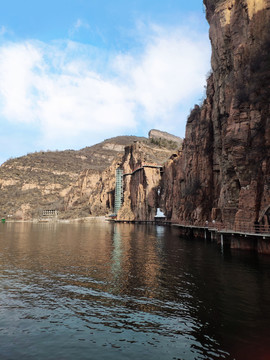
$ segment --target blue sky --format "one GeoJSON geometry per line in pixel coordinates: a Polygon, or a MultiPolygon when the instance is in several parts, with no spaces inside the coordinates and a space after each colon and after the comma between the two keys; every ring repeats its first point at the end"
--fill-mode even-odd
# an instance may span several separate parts
{"type": "Polygon", "coordinates": [[[0,121],[1,125],[0,140],[1,148],[0,163],[11,157],[21,156],[29,152],[51,149],[78,149],[117,135],[133,135],[146,136],[150,128],[157,128],[184,137],[186,119],[191,108],[203,98],[206,75],[210,68],[210,46],[208,38],[208,25],[204,17],[202,0],[183,1],[179,0],[113,0],[40,0],[11,0],[1,3],[0,22],[0,121]]]}

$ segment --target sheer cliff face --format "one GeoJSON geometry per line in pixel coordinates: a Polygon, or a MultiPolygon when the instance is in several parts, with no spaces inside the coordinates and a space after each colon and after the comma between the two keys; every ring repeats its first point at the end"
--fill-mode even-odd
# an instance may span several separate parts
{"type": "Polygon", "coordinates": [[[162,182],[162,204],[168,215],[174,221],[181,221],[185,220],[199,223],[211,220],[221,221],[227,225],[251,222],[266,222],[270,204],[270,9],[270,0],[227,0],[223,1],[205,0],[206,15],[210,25],[210,36],[212,47],[212,74],[207,81],[207,98],[201,107],[196,106],[188,119],[183,150],[176,158],[167,164],[162,182]]]}
{"type": "Polygon", "coordinates": [[[151,141],[147,143],[145,142],[136,142],[126,147],[124,155],[119,154],[108,168],[101,172],[96,172],[92,170],[86,170],[81,173],[77,181],[72,187],[64,199],[65,207],[64,217],[71,216],[75,213],[81,215],[104,215],[114,212],[115,170],[120,167],[125,175],[123,182],[123,205],[118,214],[118,219],[127,220],[131,220],[148,219],[153,220],[156,213],[157,203],[157,189],[160,183],[161,176],[159,168],[155,168],[143,167],[144,164],[162,164],[169,158],[172,153],[172,149],[152,144],[151,141]],[[133,173],[134,169],[141,169],[133,173]]]}
{"type": "Polygon", "coordinates": [[[126,147],[126,151],[122,161],[122,167],[124,175],[123,182],[123,204],[117,215],[117,218],[123,220],[153,220],[156,214],[158,199],[157,191],[160,184],[161,176],[159,168],[155,168],[143,167],[144,164],[155,164],[164,162],[172,153],[166,149],[152,149],[140,143],[137,143],[131,146],[126,147]],[[135,168],[140,170],[134,172],[135,168]],[[153,162],[153,159],[158,161],[153,162]]]}

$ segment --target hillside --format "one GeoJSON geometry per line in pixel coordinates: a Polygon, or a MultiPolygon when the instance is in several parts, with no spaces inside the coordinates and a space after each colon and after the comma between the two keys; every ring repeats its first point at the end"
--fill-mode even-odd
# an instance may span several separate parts
{"type": "MultiPolygon", "coordinates": [[[[156,148],[155,155],[152,160],[164,162],[178,145],[170,143],[166,144],[154,144],[147,138],[132,136],[119,136],[104,141],[95,145],[78,150],[55,151],[39,152],[29,154],[25,156],[9,160],[0,166],[0,216],[7,217],[11,219],[29,219],[38,218],[43,210],[48,209],[55,209],[60,211],[62,217],[65,217],[65,202],[68,194],[72,193],[73,188],[84,173],[91,174],[95,179],[99,179],[103,172],[115,162],[120,161],[124,153],[126,146],[138,141],[145,144],[150,148],[156,148]]],[[[80,216],[77,210],[73,212],[69,205],[68,217],[80,216]]],[[[84,198],[86,210],[81,212],[85,216],[90,215],[87,206],[88,199],[84,198]]]]}
{"type": "MultiPolygon", "coordinates": [[[[121,167],[125,173],[129,173],[143,164],[147,163],[163,165],[173,153],[177,152],[178,148],[172,151],[171,147],[172,145],[171,141],[166,144],[168,147],[164,147],[164,141],[162,141],[163,146],[151,143],[151,139],[146,141],[137,141],[126,147],[124,155],[117,157],[108,168],[99,174],[90,170],[83,171],[76,182],[72,187],[64,198],[64,210],[59,217],[76,217],[94,215],[103,215],[114,212],[115,173],[116,168],[121,167]]],[[[131,189],[127,183],[125,186],[125,199],[131,199],[135,194],[140,195],[140,190],[136,187],[131,189]]],[[[150,177],[144,180],[149,186],[152,181],[150,177]]],[[[156,178],[155,185],[160,181],[160,171],[156,178]]],[[[133,205],[128,202],[127,208],[133,205]]],[[[155,212],[155,208],[153,208],[152,212],[155,212]]],[[[141,203],[143,201],[141,196],[141,203]]],[[[135,209],[131,209],[129,212],[135,209]]]]}

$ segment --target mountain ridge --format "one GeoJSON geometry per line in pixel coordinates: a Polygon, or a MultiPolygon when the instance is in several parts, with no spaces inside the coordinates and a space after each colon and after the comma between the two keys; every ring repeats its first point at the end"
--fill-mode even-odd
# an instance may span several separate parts
{"type": "MultiPolygon", "coordinates": [[[[86,173],[95,181],[99,181],[104,171],[111,166],[112,163],[116,163],[120,161],[125,152],[125,147],[135,142],[139,142],[151,148],[156,148],[157,159],[162,158],[163,162],[165,159],[161,150],[167,146],[154,144],[148,139],[144,137],[130,136],[119,136],[104,140],[103,142],[78,150],[50,151],[42,151],[28,154],[14,159],[10,159],[0,166],[0,215],[4,217],[8,217],[12,219],[29,219],[38,218],[43,209],[57,209],[63,214],[68,207],[68,217],[74,217],[81,216],[76,209],[73,214],[71,203],[67,198],[80,177],[86,173]]],[[[168,155],[175,149],[171,142],[167,144],[170,150],[164,152],[168,155]]],[[[84,198],[85,209],[89,208],[88,199],[84,198]]],[[[90,211],[83,211],[84,216],[90,215],[90,211]]],[[[91,215],[96,214],[92,210],[91,215]]],[[[89,190],[86,194],[90,195],[89,190]]]]}

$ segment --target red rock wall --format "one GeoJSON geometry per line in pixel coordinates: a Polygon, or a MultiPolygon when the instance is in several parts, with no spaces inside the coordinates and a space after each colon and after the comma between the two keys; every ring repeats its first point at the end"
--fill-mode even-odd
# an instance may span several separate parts
{"type": "MultiPolygon", "coordinates": [[[[124,174],[133,174],[124,176],[123,181],[123,187],[124,191],[123,196],[123,205],[117,215],[118,220],[127,220],[131,221],[136,220],[154,220],[156,213],[156,209],[158,206],[158,190],[161,178],[160,169],[156,168],[143,167],[143,164],[152,163],[152,161],[148,158],[151,151],[151,149],[140,143],[136,143],[131,146],[126,147],[126,151],[122,161],[122,166],[124,174]],[[134,173],[133,171],[138,168],[142,168],[134,173]]],[[[167,150],[165,154],[169,154],[167,150]]]]}
{"type": "Polygon", "coordinates": [[[229,0],[222,1],[204,0],[206,7],[206,13],[210,26],[210,36],[212,47],[212,73],[207,82],[207,97],[202,106],[195,106],[187,122],[183,151],[167,164],[162,182],[162,205],[171,219],[176,222],[190,221],[196,224],[214,220],[222,222],[226,227],[243,226],[250,223],[252,227],[255,222],[265,223],[269,220],[265,214],[270,204],[270,0],[229,0]]]}

